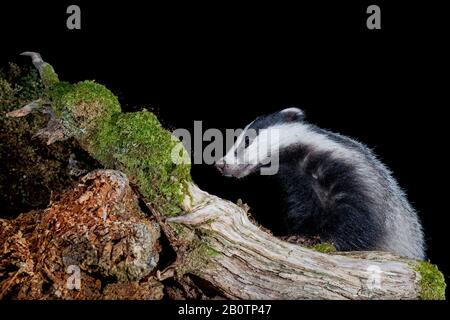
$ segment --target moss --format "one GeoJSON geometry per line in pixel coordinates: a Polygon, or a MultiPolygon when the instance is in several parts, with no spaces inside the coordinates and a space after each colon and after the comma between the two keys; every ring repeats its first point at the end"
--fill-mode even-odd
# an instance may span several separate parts
{"type": "Polygon", "coordinates": [[[73,89],[73,85],[67,82],[62,81],[64,82],[59,82],[55,84],[50,88],[48,90],[46,93],[46,99],[51,103],[53,111],[54,111],[57,117],[60,117],[64,109],[64,99],[65,95],[73,89]]]}
{"type": "Polygon", "coordinates": [[[104,123],[108,122],[113,115],[121,111],[120,105],[117,97],[113,94],[105,87],[93,81],[82,81],[70,87],[66,86],[60,89],[63,93],[60,102],[61,117],[66,127],[70,128],[73,134],[79,139],[85,139],[94,135],[101,127],[104,123]]]}
{"type": "Polygon", "coordinates": [[[414,265],[414,269],[420,274],[419,285],[419,290],[418,295],[421,300],[445,300],[445,293],[446,285],[444,277],[442,273],[438,270],[437,266],[430,263],[426,261],[419,261],[414,265]]]}
{"type": "Polygon", "coordinates": [[[211,258],[216,256],[220,253],[213,248],[210,246],[206,245],[204,246],[204,250],[203,252],[205,256],[211,258]]]}
{"type": "Polygon", "coordinates": [[[190,253],[186,255],[187,259],[184,263],[176,268],[177,277],[182,277],[184,274],[189,273],[196,274],[197,271],[203,269],[208,266],[211,266],[211,259],[219,253],[207,243],[203,240],[197,240],[191,244],[191,248],[190,253]]]}
{"type": "Polygon", "coordinates": [[[171,228],[179,239],[183,239],[185,241],[190,241],[194,239],[195,237],[195,233],[193,230],[186,227],[178,223],[173,222],[169,222],[169,224],[171,228]]]}
{"type": "Polygon", "coordinates": [[[172,160],[172,150],[176,143],[170,132],[164,129],[154,114],[144,109],[143,111],[130,113],[117,113],[110,121],[105,123],[96,137],[94,154],[98,160],[108,167],[113,167],[122,171],[133,181],[137,184],[141,193],[154,203],[160,206],[167,215],[177,215],[181,210],[181,206],[185,196],[185,182],[190,180],[190,166],[186,164],[177,165],[172,160]]]}
{"type": "Polygon", "coordinates": [[[72,89],[66,93],[64,97],[64,101],[69,111],[76,112],[79,105],[89,103],[97,103],[101,105],[103,110],[107,110],[110,114],[122,111],[121,110],[119,102],[116,96],[109,90],[104,86],[93,81],[81,81],[74,85],[72,89]]]}
{"type": "Polygon", "coordinates": [[[47,87],[50,87],[59,82],[59,80],[58,76],[51,65],[49,64],[45,64],[42,68],[40,73],[43,84],[47,87]]]}
{"type": "Polygon", "coordinates": [[[308,248],[322,253],[333,253],[337,251],[334,245],[328,242],[323,242],[325,243],[320,243],[310,246],[308,246],[308,248]]]}
{"type": "Polygon", "coordinates": [[[86,151],[105,167],[121,170],[139,187],[140,192],[152,202],[160,207],[164,213],[170,216],[176,215],[181,212],[181,208],[185,195],[186,182],[190,180],[190,164],[178,164],[172,161],[174,149],[187,154],[184,148],[173,148],[180,143],[171,133],[163,128],[155,115],[145,109],[140,112],[122,113],[119,101],[115,95],[104,86],[93,81],[84,81],[73,84],[59,81],[51,66],[47,64],[41,71],[41,76],[44,83],[50,81],[52,85],[46,90],[45,97],[51,104],[55,114],[61,121],[66,130],[65,135],[74,137],[86,151]]]}
{"type": "Polygon", "coordinates": [[[155,115],[145,109],[140,112],[122,113],[118,99],[105,87],[93,81],[84,81],[73,85],[63,82],[55,84],[49,91],[48,97],[51,102],[56,114],[68,130],[92,156],[102,163],[106,167],[121,170],[138,186],[141,193],[154,203],[160,206],[167,215],[176,215],[181,211],[180,207],[184,198],[184,183],[190,180],[190,168],[188,164],[176,165],[172,160],[172,150],[177,142],[169,132],[163,128],[155,115]]]}

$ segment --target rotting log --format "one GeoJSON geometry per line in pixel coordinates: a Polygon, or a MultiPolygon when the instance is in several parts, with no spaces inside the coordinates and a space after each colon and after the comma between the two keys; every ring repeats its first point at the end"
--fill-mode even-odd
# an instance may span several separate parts
{"type": "Polygon", "coordinates": [[[40,133],[49,142],[74,137],[86,151],[106,168],[121,170],[126,174],[155,217],[177,255],[176,261],[164,270],[157,272],[160,279],[172,277],[179,280],[184,275],[193,274],[226,297],[236,299],[443,299],[445,294],[445,281],[437,267],[425,261],[408,260],[386,252],[339,252],[326,254],[278,239],[251,222],[246,211],[236,204],[209,194],[199,189],[190,178],[188,165],[184,163],[175,165],[172,158],[174,147],[182,144],[162,128],[154,114],[146,110],[133,113],[122,113],[116,97],[104,87],[94,82],[86,81],[74,84],[59,81],[51,66],[34,53],[27,53],[39,71],[47,90],[46,96],[21,110],[10,113],[9,116],[23,116],[40,108],[49,108],[52,117],[48,127],[40,133]]]}
{"type": "Polygon", "coordinates": [[[0,219],[0,299],[142,299],[161,299],[163,295],[163,285],[151,274],[159,260],[160,245],[158,239],[160,235],[160,227],[153,219],[149,219],[140,209],[137,196],[130,187],[127,177],[122,172],[111,170],[96,170],[82,177],[77,186],[63,195],[58,201],[52,202],[47,209],[34,211],[19,215],[16,219],[0,219]]]}

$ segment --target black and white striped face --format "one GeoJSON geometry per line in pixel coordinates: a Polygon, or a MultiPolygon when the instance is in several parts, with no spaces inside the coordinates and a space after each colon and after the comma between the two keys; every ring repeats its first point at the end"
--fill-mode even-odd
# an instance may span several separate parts
{"type": "Polygon", "coordinates": [[[285,139],[289,134],[289,127],[302,121],[304,117],[304,113],[299,108],[288,108],[275,113],[259,117],[249,124],[238,137],[235,143],[225,156],[217,161],[215,165],[218,170],[225,176],[240,178],[244,177],[261,169],[261,174],[276,174],[278,167],[279,151],[289,143],[289,139],[285,139]]]}

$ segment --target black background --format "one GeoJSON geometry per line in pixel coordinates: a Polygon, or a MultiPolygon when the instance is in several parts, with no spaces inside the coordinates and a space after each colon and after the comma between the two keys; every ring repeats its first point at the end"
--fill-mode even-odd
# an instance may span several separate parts
{"type": "MultiPolygon", "coordinates": [[[[189,3],[129,1],[120,3],[75,1],[19,2],[0,4],[1,62],[29,62],[18,54],[23,51],[37,51],[54,66],[61,79],[71,81],[94,79],[105,85],[118,95],[125,111],[139,110],[144,106],[155,111],[168,128],[192,128],[194,120],[203,120],[203,128],[241,128],[258,115],[296,105],[304,110],[309,121],[321,127],[353,137],[373,148],[383,162],[390,168],[419,213],[424,225],[429,257],[445,273],[448,283],[449,267],[447,260],[448,245],[447,200],[447,146],[444,132],[448,124],[444,112],[448,105],[448,72],[444,8],[436,3],[403,1],[385,2],[314,1],[288,5],[277,1],[266,4],[222,1],[189,3]],[[379,4],[382,14],[382,30],[366,29],[366,7],[371,4],[379,4]],[[78,4],[81,8],[82,30],[67,30],[66,25],[68,4],[78,4]]],[[[193,178],[203,189],[235,201],[239,196],[257,212],[275,212],[276,205],[270,201],[270,189],[260,182],[228,180],[219,176],[212,167],[202,165],[193,167],[193,178]]]]}

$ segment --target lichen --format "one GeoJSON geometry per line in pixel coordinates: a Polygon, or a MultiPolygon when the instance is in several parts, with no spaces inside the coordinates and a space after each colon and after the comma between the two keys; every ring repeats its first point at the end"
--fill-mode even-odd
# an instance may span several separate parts
{"type": "Polygon", "coordinates": [[[419,299],[424,300],[445,300],[445,293],[446,285],[444,277],[437,267],[429,262],[425,261],[419,261],[413,266],[416,272],[420,274],[418,295],[419,299]]]}
{"type": "Polygon", "coordinates": [[[320,243],[310,246],[308,246],[308,248],[322,253],[333,253],[337,251],[336,247],[331,243],[327,242],[322,242],[324,243],[320,243]]]}

